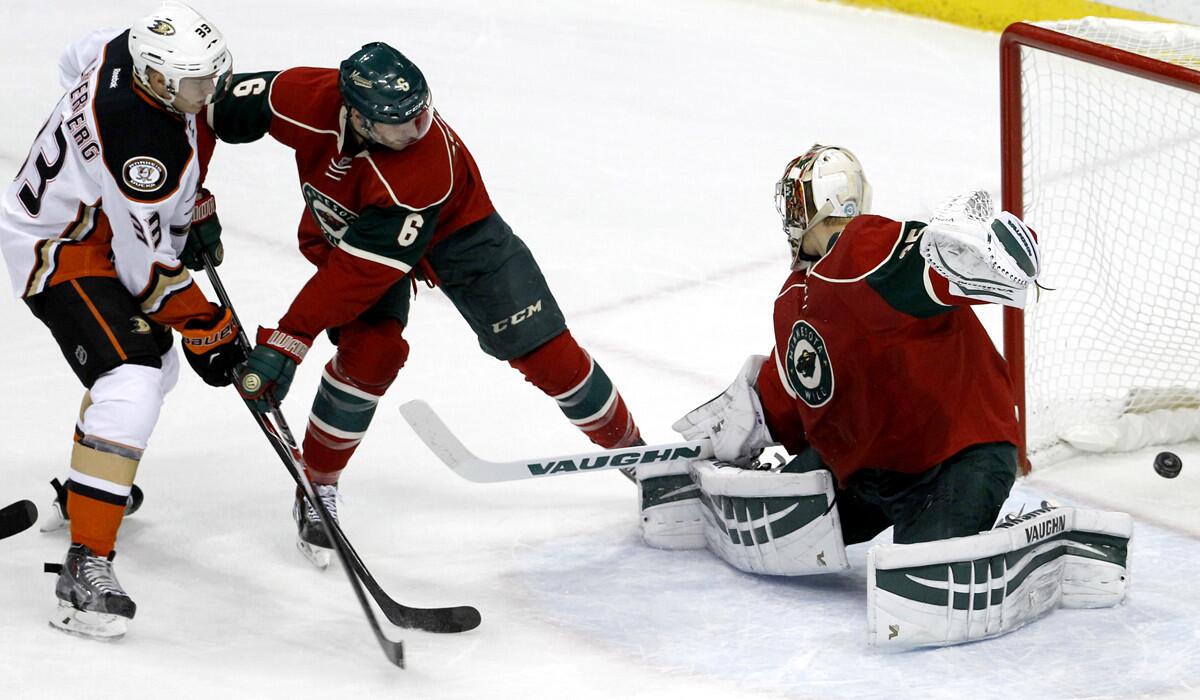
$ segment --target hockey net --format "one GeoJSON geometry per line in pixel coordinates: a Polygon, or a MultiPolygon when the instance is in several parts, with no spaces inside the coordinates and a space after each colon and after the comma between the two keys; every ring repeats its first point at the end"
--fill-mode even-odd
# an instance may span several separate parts
{"type": "Polygon", "coordinates": [[[1002,96],[1004,207],[1021,216],[1040,236],[1046,290],[1025,312],[1006,310],[1005,351],[1023,407],[1027,455],[1035,468],[1081,451],[1127,451],[1200,437],[1200,91],[1200,27],[1091,18],[1062,22],[1012,25],[1002,37],[1002,96]]]}

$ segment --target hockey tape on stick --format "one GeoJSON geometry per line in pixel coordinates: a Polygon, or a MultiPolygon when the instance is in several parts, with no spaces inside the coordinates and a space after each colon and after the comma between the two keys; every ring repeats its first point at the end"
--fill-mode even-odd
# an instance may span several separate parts
{"type": "Polygon", "coordinates": [[[417,435],[442,462],[458,475],[473,482],[490,483],[632,467],[642,464],[680,460],[695,460],[711,458],[713,454],[711,441],[707,439],[685,442],[622,448],[506,462],[495,462],[479,458],[466,448],[428,404],[420,399],[402,404],[399,411],[417,435]]]}

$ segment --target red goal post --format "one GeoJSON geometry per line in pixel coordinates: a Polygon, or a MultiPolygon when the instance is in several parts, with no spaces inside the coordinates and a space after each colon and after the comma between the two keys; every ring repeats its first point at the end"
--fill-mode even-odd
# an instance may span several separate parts
{"type": "Polygon", "coordinates": [[[1044,255],[1043,283],[1054,291],[1043,292],[1029,310],[1004,309],[1004,351],[1016,393],[1022,436],[1020,456],[1023,471],[1030,468],[1029,456],[1134,449],[1143,445],[1200,437],[1200,283],[1161,300],[1154,275],[1200,275],[1200,153],[1200,29],[1178,25],[1091,19],[1009,26],[1000,37],[1002,207],[1026,220],[1039,233],[1044,255]],[[1159,258],[1147,259],[1145,276],[1136,269],[1143,264],[1135,255],[1113,261],[1117,277],[1098,281],[1111,258],[1123,255],[1121,220],[1149,233],[1150,240],[1125,239],[1125,247],[1148,249],[1159,258]],[[1105,358],[1105,325],[1133,330],[1135,349],[1115,345],[1105,358]],[[1162,430],[1144,425],[1146,416],[1178,412],[1188,424],[1162,430]],[[1155,342],[1155,332],[1195,347],[1179,352],[1155,342]],[[1174,236],[1162,252],[1158,237],[1167,230],[1174,236]],[[1119,239],[1098,254],[1106,234],[1119,239]],[[1037,313],[1047,317],[1043,328],[1030,319],[1037,313]],[[1126,298],[1145,293],[1152,303],[1126,298]],[[1161,182],[1160,171],[1179,182],[1161,182]],[[1181,265],[1196,259],[1197,268],[1181,265]]]}

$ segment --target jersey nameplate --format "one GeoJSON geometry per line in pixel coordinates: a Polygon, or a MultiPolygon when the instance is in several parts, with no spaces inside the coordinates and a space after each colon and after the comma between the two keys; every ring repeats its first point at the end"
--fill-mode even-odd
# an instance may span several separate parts
{"type": "Polygon", "coordinates": [[[788,343],[787,352],[784,364],[788,383],[795,393],[809,406],[815,408],[823,405],[829,401],[834,391],[834,375],[824,340],[814,327],[804,321],[797,321],[793,326],[788,343]]]}

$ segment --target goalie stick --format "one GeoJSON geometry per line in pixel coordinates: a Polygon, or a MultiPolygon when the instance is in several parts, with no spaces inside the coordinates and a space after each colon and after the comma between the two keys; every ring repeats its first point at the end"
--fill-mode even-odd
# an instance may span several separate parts
{"type": "Polygon", "coordinates": [[[439,459],[458,475],[473,482],[489,483],[613,469],[631,468],[639,464],[685,459],[694,460],[713,457],[711,441],[707,439],[686,442],[632,447],[504,462],[493,462],[478,457],[465,447],[427,403],[421,400],[414,400],[401,405],[400,412],[418,436],[439,459]]]}
{"type": "MultiPolygon", "coordinates": [[[[244,401],[260,428],[309,503],[318,510],[322,527],[337,553],[361,607],[386,658],[397,667],[404,668],[403,643],[386,638],[361,588],[365,585],[388,620],[399,627],[412,628],[435,632],[457,632],[472,629],[480,624],[480,615],[475,608],[468,606],[441,608],[415,608],[398,603],[387,595],[373,577],[321,500],[317,498],[304,470],[301,454],[278,404],[273,401],[269,417],[257,410],[249,401],[244,401]]],[[[210,254],[205,250],[201,255],[205,270],[221,303],[230,310],[238,327],[237,342],[248,355],[252,349],[250,342],[216,270],[210,254]]]]}
{"type": "Polygon", "coordinates": [[[34,503],[29,500],[21,500],[0,509],[0,540],[17,534],[31,527],[36,521],[38,517],[38,512],[34,503]]]}

